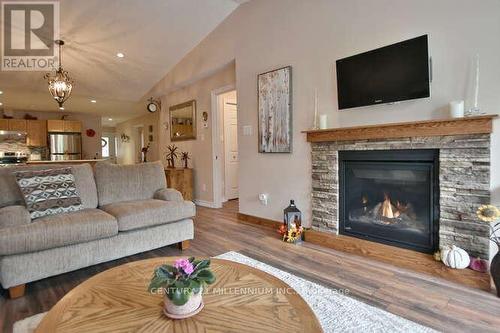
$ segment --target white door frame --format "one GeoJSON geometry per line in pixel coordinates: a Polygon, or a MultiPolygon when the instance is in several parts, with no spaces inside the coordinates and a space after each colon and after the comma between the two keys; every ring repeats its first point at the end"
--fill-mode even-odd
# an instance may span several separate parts
{"type": "Polygon", "coordinates": [[[221,160],[222,162],[221,153],[222,149],[220,142],[220,140],[222,133],[221,129],[219,125],[220,120],[219,110],[218,95],[235,90],[236,90],[235,84],[232,84],[212,90],[211,95],[211,99],[212,117],[211,121],[212,129],[212,148],[213,188],[214,208],[222,208],[223,193],[222,188],[222,173],[221,160]]]}

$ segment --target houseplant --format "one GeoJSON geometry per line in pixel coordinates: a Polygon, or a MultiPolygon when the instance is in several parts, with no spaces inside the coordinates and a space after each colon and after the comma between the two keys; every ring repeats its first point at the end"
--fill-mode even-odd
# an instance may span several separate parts
{"type": "Polygon", "coordinates": [[[172,144],[172,145],[167,146],[168,153],[166,154],[167,166],[169,168],[175,168],[175,160],[178,156],[177,155],[177,151],[178,147],[172,144]]]}
{"type": "Polygon", "coordinates": [[[182,258],[175,261],[173,265],[164,264],[158,267],[154,270],[153,276],[148,289],[152,293],[160,290],[164,290],[164,312],[168,317],[179,319],[189,317],[196,314],[203,308],[202,297],[203,290],[206,285],[214,283],[216,278],[210,268],[210,259],[197,260],[193,257],[188,259],[182,258]]]}
{"type": "Polygon", "coordinates": [[[189,157],[189,152],[182,152],[181,155],[181,160],[184,161],[184,168],[188,169],[188,160],[192,158],[189,157]]]}
{"type": "Polygon", "coordinates": [[[492,277],[496,287],[497,292],[497,296],[500,297],[500,222],[498,222],[500,218],[500,211],[497,207],[490,205],[483,205],[477,210],[477,215],[480,220],[484,222],[490,223],[490,240],[496,244],[499,251],[496,254],[493,258],[490,265],[490,273],[492,277]]]}

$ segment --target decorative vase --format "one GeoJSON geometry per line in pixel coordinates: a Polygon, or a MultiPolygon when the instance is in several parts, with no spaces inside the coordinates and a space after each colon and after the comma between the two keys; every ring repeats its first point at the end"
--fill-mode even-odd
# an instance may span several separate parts
{"type": "Polygon", "coordinates": [[[500,297],[500,252],[497,252],[497,253],[493,258],[490,265],[490,273],[493,279],[497,292],[497,296],[500,297]]]}
{"type": "Polygon", "coordinates": [[[200,312],[204,305],[202,299],[202,293],[201,289],[198,293],[194,293],[185,304],[181,305],[176,305],[169,299],[167,295],[164,295],[164,314],[168,317],[174,319],[182,319],[191,317],[200,312]]]}

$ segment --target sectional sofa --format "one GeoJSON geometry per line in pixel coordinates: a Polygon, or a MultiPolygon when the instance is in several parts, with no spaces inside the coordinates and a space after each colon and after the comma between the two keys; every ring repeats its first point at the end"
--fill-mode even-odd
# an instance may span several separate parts
{"type": "Polygon", "coordinates": [[[195,205],[190,201],[185,201],[178,191],[166,188],[164,169],[160,162],[124,166],[107,163],[97,163],[94,169],[88,164],[71,166],[74,179],[84,209],[75,212],[52,215],[31,220],[13,172],[19,170],[37,170],[56,167],[44,165],[7,167],[0,168],[0,284],[9,290],[11,297],[23,296],[25,284],[37,280],[123,257],[176,243],[185,248],[194,237],[193,218],[195,214],[195,205]]]}

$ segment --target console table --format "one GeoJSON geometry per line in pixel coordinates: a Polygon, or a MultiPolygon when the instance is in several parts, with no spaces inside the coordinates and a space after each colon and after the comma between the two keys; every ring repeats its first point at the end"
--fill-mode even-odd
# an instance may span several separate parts
{"type": "Polygon", "coordinates": [[[168,188],[174,188],[180,192],[185,200],[193,201],[193,169],[189,168],[166,168],[165,172],[167,183],[168,188]]]}

